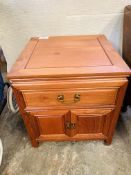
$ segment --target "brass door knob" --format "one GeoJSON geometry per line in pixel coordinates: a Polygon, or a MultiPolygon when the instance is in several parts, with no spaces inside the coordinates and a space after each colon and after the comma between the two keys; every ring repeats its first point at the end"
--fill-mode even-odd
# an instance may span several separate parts
{"type": "Polygon", "coordinates": [[[71,130],[76,128],[76,124],[74,123],[68,123],[70,122],[66,123],[66,129],[67,129],[71,130]]]}

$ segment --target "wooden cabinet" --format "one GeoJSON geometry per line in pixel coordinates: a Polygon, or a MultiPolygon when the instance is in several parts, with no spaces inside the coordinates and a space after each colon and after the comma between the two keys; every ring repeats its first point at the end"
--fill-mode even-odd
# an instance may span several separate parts
{"type": "Polygon", "coordinates": [[[37,147],[41,141],[61,141],[68,140],[70,141],[98,139],[106,141],[106,143],[111,144],[112,138],[119,115],[124,96],[128,82],[126,77],[130,75],[130,70],[119,55],[112,47],[108,40],[103,35],[97,36],[78,36],[52,37],[46,39],[32,38],[26,47],[8,75],[10,81],[14,90],[19,107],[33,147],[37,147]]]}

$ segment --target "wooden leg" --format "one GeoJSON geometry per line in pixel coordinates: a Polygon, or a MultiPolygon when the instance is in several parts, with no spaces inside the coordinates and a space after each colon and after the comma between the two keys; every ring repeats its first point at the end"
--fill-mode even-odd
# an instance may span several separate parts
{"type": "Polygon", "coordinates": [[[37,148],[39,146],[39,142],[35,140],[31,140],[31,143],[34,148],[37,148]]]}
{"type": "Polygon", "coordinates": [[[112,138],[106,138],[108,139],[104,140],[104,144],[108,146],[111,145],[112,142],[112,138]]]}

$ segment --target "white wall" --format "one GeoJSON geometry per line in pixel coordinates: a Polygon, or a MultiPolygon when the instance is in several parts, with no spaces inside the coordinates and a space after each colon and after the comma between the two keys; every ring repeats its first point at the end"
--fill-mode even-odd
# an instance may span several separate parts
{"type": "Polygon", "coordinates": [[[126,5],[131,3],[131,0],[0,0],[0,43],[4,51],[8,64],[8,71],[31,36],[40,36],[63,35],[70,35],[93,34],[105,34],[112,43],[117,50],[120,51],[121,45],[122,28],[123,10],[126,5]]]}

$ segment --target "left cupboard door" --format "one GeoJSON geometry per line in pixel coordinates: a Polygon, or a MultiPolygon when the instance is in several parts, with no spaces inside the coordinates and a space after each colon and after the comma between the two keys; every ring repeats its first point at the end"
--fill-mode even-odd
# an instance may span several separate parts
{"type": "Polygon", "coordinates": [[[70,118],[70,113],[68,111],[62,110],[52,110],[48,111],[30,112],[29,111],[30,121],[32,124],[32,128],[33,126],[35,133],[36,131],[37,139],[40,140],[60,140],[66,136],[67,138],[66,132],[66,128],[65,123],[68,117],[70,118]]]}

